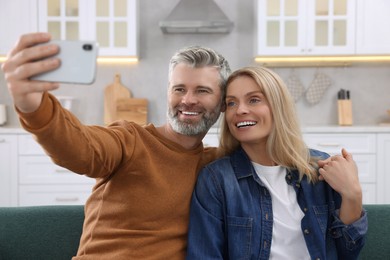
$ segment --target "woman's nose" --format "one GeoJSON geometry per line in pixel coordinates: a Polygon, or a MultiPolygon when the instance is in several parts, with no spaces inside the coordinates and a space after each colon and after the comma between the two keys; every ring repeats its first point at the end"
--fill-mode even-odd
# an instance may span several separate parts
{"type": "Polygon", "coordinates": [[[238,104],[236,112],[238,114],[244,114],[248,113],[248,109],[246,105],[242,103],[241,103],[239,104],[238,104]]]}

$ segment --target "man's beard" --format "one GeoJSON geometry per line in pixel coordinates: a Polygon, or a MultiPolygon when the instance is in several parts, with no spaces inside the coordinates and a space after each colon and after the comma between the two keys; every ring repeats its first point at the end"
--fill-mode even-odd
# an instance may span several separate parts
{"type": "Polygon", "coordinates": [[[192,136],[201,134],[205,134],[218,119],[220,115],[221,103],[216,106],[214,110],[205,114],[203,114],[201,120],[198,122],[193,122],[190,120],[180,121],[178,117],[178,109],[169,108],[167,114],[168,121],[174,131],[183,135],[192,136]]]}

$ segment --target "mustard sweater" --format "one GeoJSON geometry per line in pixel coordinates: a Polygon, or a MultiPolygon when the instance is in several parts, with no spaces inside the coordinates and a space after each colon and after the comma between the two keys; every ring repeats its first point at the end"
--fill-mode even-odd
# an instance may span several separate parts
{"type": "Polygon", "coordinates": [[[40,107],[37,111],[27,114],[19,113],[22,126],[28,131],[32,133],[54,162],[73,171],[96,179],[96,184],[85,206],[85,219],[78,254],[73,259],[185,259],[190,200],[198,172],[202,167],[216,158],[216,150],[212,148],[205,148],[201,145],[195,149],[189,151],[160,135],[152,124],[142,127],[126,121],[118,122],[108,127],[82,125],[73,114],[62,108],[57,100],[52,95],[45,93],[40,107]]]}

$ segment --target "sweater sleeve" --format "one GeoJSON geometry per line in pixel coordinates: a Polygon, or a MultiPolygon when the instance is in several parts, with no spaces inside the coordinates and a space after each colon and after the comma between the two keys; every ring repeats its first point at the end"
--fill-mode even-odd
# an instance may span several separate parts
{"type": "Polygon", "coordinates": [[[83,174],[95,178],[105,178],[115,171],[121,163],[131,157],[135,141],[134,127],[130,124],[123,126],[113,126],[108,128],[100,126],[88,126],[83,124],[69,111],[63,108],[57,99],[49,93],[45,93],[42,100],[41,106],[34,112],[26,114],[18,111],[22,127],[33,135],[36,140],[55,163],[76,173],[83,174]]]}
{"type": "Polygon", "coordinates": [[[53,103],[52,99],[49,98],[49,96],[48,92],[44,92],[42,99],[42,102],[39,108],[35,111],[31,113],[24,113],[19,110],[15,107],[17,113],[18,113],[22,127],[28,131],[34,129],[38,129],[42,127],[49,122],[53,115],[53,103]]]}

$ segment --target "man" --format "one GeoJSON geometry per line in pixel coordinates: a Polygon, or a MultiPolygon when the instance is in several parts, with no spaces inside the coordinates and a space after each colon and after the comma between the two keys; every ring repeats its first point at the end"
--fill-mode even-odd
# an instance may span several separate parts
{"type": "Polygon", "coordinates": [[[216,150],[212,148],[203,148],[202,139],[219,117],[220,111],[224,109],[223,100],[225,83],[230,70],[228,63],[223,57],[210,49],[198,47],[187,48],[176,53],[170,61],[168,95],[168,122],[162,126],[156,127],[152,124],[142,127],[131,122],[119,121],[107,127],[82,125],[69,111],[62,108],[59,103],[48,91],[58,88],[58,83],[43,82],[28,80],[33,75],[57,68],[60,62],[54,58],[43,62],[36,60],[58,53],[58,47],[53,45],[36,45],[50,40],[50,35],[43,33],[37,33],[22,36],[2,67],[12,97],[23,127],[34,135],[37,141],[42,145],[54,162],[73,171],[96,179],[96,184],[85,206],[85,218],[82,237],[76,259],[184,259],[186,246],[190,199],[199,168],[216,158],[216,150]]]}

